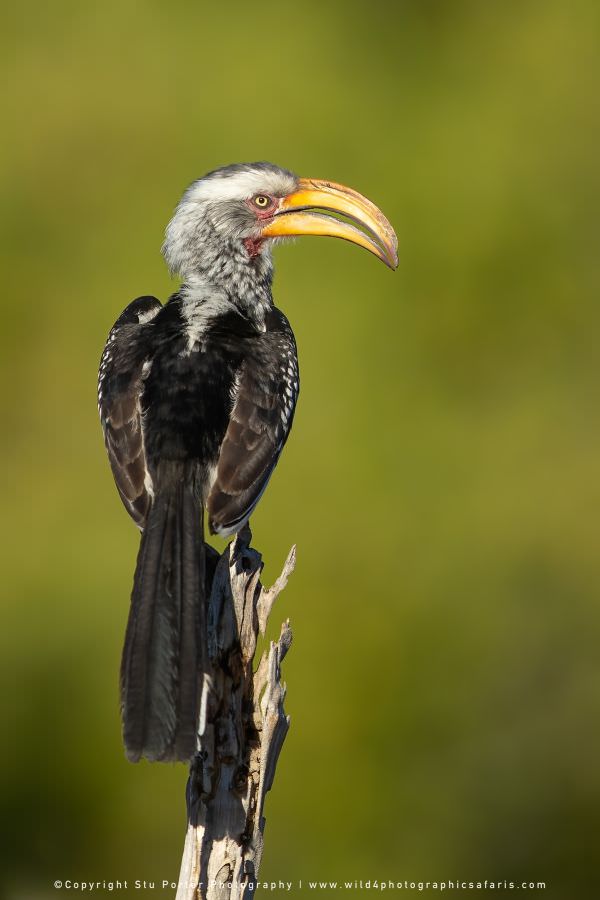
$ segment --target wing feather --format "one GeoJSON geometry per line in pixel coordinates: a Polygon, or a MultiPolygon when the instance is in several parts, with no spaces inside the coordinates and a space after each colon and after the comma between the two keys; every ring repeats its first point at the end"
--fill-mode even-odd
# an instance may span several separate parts
{"type": "Polygon", "coordinates": [[[220,449],[215,478],[207,502],[211,532],[226,535],[239,530],[249,517],[261,496],[274,469],[291,428],[296,403],[299,391],[299,380],[295,341],[286,319],[281,315],[281,330],[268,332],[261,336],[258,351],[247,358],[240,368],[229,424],[220,449]]]}
{"type": "Polygon", "coordinates": [[[144,447],[142,415],[140,401],[144,377],[151,362],[151,345],[147,325],[161,309],[161,303],[154,297],[140,297],[128,306],[110,331],[101,360],[98,379],[98,406],[108,455],[115,482],[126,509],[140,528],[144,526],[151,498],[151,480],[147,468],[144,447]]]}

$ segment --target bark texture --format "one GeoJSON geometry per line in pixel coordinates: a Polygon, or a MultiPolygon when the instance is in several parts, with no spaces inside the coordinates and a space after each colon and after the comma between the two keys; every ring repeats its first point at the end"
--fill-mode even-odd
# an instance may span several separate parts
{"type": "Polygon", "coordinates": [[[216,561],[207,608],[208,648],[211,672],[205,679],[199,728],[200,748],[191,765],[187,788],[188,824],[176,900],[247,900],[255,895],[255,887],[262,854],[265,822],[263,811],[265,796],[272,785],[279,753],[289,727],[289,719],[284,712],[285,685],[281,682],[281,663],[291,643],[292,635],[288,621],[282,625],[279,639],[264,650],[255,672],[253,665],[259,635],[265,635],[268,618],[276,597],[285,587],[295,564],[295,547],[290,551],[280,576],[271,588],[265,589],[259,580],[263,566],[260,553],[250,547],[251,533],[246,527],[216,561]]]}

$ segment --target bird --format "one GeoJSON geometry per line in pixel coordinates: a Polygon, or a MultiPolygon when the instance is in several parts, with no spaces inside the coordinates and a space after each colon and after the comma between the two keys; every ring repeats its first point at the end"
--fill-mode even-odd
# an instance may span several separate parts
{"type": "Polygon", "coordinates": [[[376,206],[353,189],[325,180],[302,178],[269,162],[223,165],[193,182],[185,191],[167,227],[161,253],[180,286],[164,305],[154,296],[140,296],[128,305],[110,330],[99,365],[98,406],[107,454],[120,498],[141,533],[120,672],[122,730],[126,756],[131,761],[189,761],[198,750],[198,722],[204,673],[208,671],[205,598],[206,548],[204,518],[212,535],[231,536],[243,529],[266,488],[291,429],[300,387],[296,340],[286,316],[272,303],[273,245],[289,237],[308,235],[335,236],[367,249],[392,269],[397,267],[397,239],[391,224],[376,206]]]}

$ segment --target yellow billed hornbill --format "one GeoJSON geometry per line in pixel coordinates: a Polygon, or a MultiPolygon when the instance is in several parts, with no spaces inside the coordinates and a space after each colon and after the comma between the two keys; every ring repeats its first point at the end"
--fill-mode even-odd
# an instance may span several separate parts
{"type": "Polygon", "coordinates": [[[389,222],[371,202],[351,189],[325,181],[302,179],[270,163],[224,166],[193,183],[185,192],[167,228],[162,252],[171,271],[182,278],[182,286],[164,306],[153,296],[139,297],[128,306],[110,331],[100,364],[98,391],[99,410],[112,472],[125,507],[142,532],[121,667],[121,694],[124,740],[129,760],[189,760],[194,754],[202,677],[206,669],[204,508],[211,533],[230,535],[242,529],[263,493],[290,431],[300,385],[294,336],[286,317],[273,305],[271,244],[275,238],[307,234],[337,236],[367,248],[393,269],[397,264],[396,239],[389,222]]]}

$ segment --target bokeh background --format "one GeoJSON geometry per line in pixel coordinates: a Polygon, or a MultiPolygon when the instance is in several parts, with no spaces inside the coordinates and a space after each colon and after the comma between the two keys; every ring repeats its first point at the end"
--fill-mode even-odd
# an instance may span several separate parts
{"type": "Polygon", "coordinates": [[[159,252],[164,227],[184,186],[207,170],[230,161],[269,159],[304,174],[347,182],[380,204],[399,231],[402,264],[394,275],[365,252],[342,242],[307,239],[277,250],[276,298],[297,331],[303,389],[291,441],[252,524],[268,581],[276,576],[291,543],[298,544],[298,568],[272,619],[291,618],[296,642],[285,664],[292,727],[268,802],[263,879],[544,880],[548,897],[581,900],[598,896],[600,554],[599,274],[599,5],[592,0],[404,2],[191,3],[180,0],[106,0],[101,4],[24,2],[3,8],[1,192],[2,202],[2,566],[0,803],[2,892],[11,900],[50,899],[54,879],[176,879],[184,832],[184,767],[125,763],[121,745],[116,683],[138,537],[114,490],[96,417],[96,368],[106,334],[127,301],[146,292],[165,299],[173,289],[159,252]]]}

